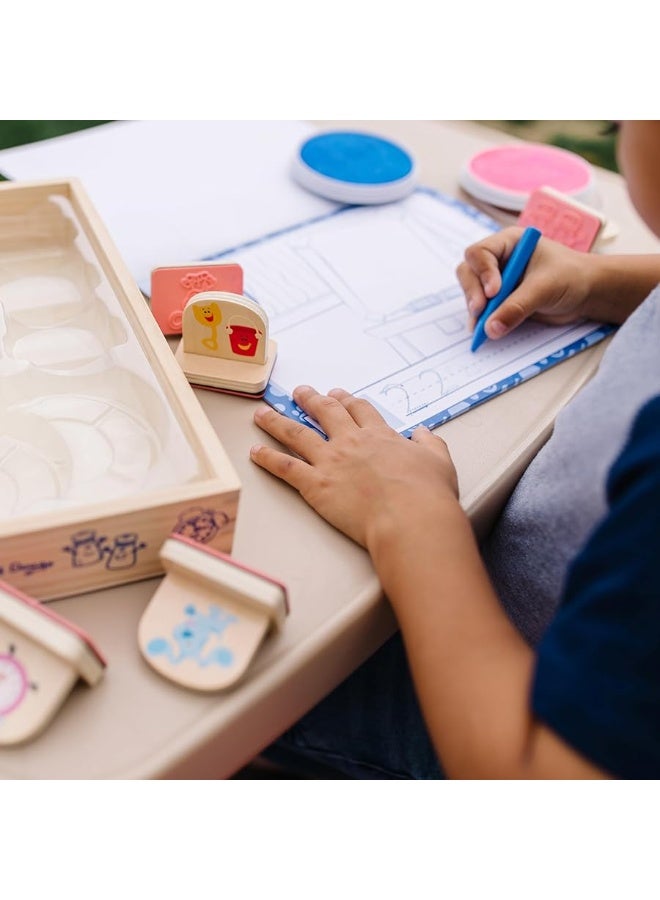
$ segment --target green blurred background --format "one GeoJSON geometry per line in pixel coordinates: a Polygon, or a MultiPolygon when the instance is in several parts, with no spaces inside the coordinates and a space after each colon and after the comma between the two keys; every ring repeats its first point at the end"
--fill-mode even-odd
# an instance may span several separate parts
{"type": "Polygon", "coordinates": [[[51,120],[0,120],[0,149],[11,147],[46,139],[97,125],[104,124],[106,120],[91,121],[87,120],[80,121],[68,120],[55,121],[51,120]]]}
{"type": "MultiPolygon", "coordinates": [[[[508,121],[480,120],[479,123],[505,132],[525,140],[549,143],[580,154],[594,164],[617,172],[614,148],[614,136],[606,133],[610,122],[593,120],[585,121],[570,120],[562,121],[547,120],[539,121],[508,121]]],[[[54,120],[0,120],[0,149],[37,141],[101,124],[108,120],[90,121],[54,120]]]]}
{"type": "Polygon", "coordinates": [[[572,120],[559,121],[553,120],[541,120],[539,121],[480,121],[481,124],[504,131],[521,139],[551,144],[579,154],[595,165],[614,171],[618,171],[615,153],[615,135],[611,132],[612,121],[590,120],[586,121],[572,120]]]}

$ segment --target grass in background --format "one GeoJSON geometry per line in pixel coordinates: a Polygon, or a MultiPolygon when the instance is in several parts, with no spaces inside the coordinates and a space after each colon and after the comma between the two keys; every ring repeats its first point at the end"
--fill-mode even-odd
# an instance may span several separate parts
{"type": "MultiPolygon", "coordinates": [[[[0,120],[0,150],[51,138],[77,131],[105,123],[110,120],[0,120]]],[[[1,173],[0,180],[6,180],[1,173]]]]}
{"type": "Polygon", "coordinates": [[[615,151],[615,135],[606,132],[613,123],[602,120],[560,120],[516,121],[504,120],[502,121],[480,121],[479,123],[505,132],[524,140],[550,144],[577,153],[593,164],[618,173],[615,151]]]}
{"type": "Polygon", "coordinates": [[[0,120],[0,149],[4,149],[50,138],[106,123],[109,120],[0,120]]]}

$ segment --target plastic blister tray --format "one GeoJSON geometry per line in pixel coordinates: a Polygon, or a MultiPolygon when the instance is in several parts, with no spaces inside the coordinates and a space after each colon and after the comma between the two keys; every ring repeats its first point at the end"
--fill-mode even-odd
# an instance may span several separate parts
{"type": "Polygon", "coordinates": [[[169,533],[183,529],[195,535],[195,517],[200,517],[199,539],[224,552],[230,551],[240,486],[234,470],[136,286],[111,243],[100,220],[77,181],[0,185],[0,570],[0,577],[42,600],[160,573],[159,549],[169,533]]]}

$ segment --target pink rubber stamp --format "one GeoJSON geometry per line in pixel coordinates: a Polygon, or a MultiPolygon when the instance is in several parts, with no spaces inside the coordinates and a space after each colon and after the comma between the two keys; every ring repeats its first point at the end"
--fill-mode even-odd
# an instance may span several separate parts
{"type": "Polygon", "coordinates": [[[194,263],[157,267],[151,272],[151,310],[159,326],[165,335],[181,334],[183,309],[193,295],[206,291],[226,291],[241,295],[243,290],[243,272],[240,265],[234,263],[216,264],[212,263],[198,264],[194,263]]]}
{"type": "Polygon", "coordinates": [[[541,230],[544,236],[563,244],[573,249],[584,252],[590,251],[606,223],[605,217],[598,212],[551,188],[544,187],[533,191],[525,207],[518,218],[518,224],[522,226],[534,226],[541,230]]]}

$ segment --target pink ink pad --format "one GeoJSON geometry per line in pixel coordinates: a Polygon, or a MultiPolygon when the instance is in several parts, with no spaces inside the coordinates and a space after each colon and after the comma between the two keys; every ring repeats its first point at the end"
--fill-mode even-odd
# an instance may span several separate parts
{"type": "Polygon", "coordinates": [[[512,143],[488,148],[469,159],[460,174],[459,179],[462,188],[478,200],[506,210],[521,211],[534,190],[544,187],[550,187],[581,202],[590,202],[594,181],[593,169],[587,161],[575,153],[549,145],[526,143],[512,143]]]}

